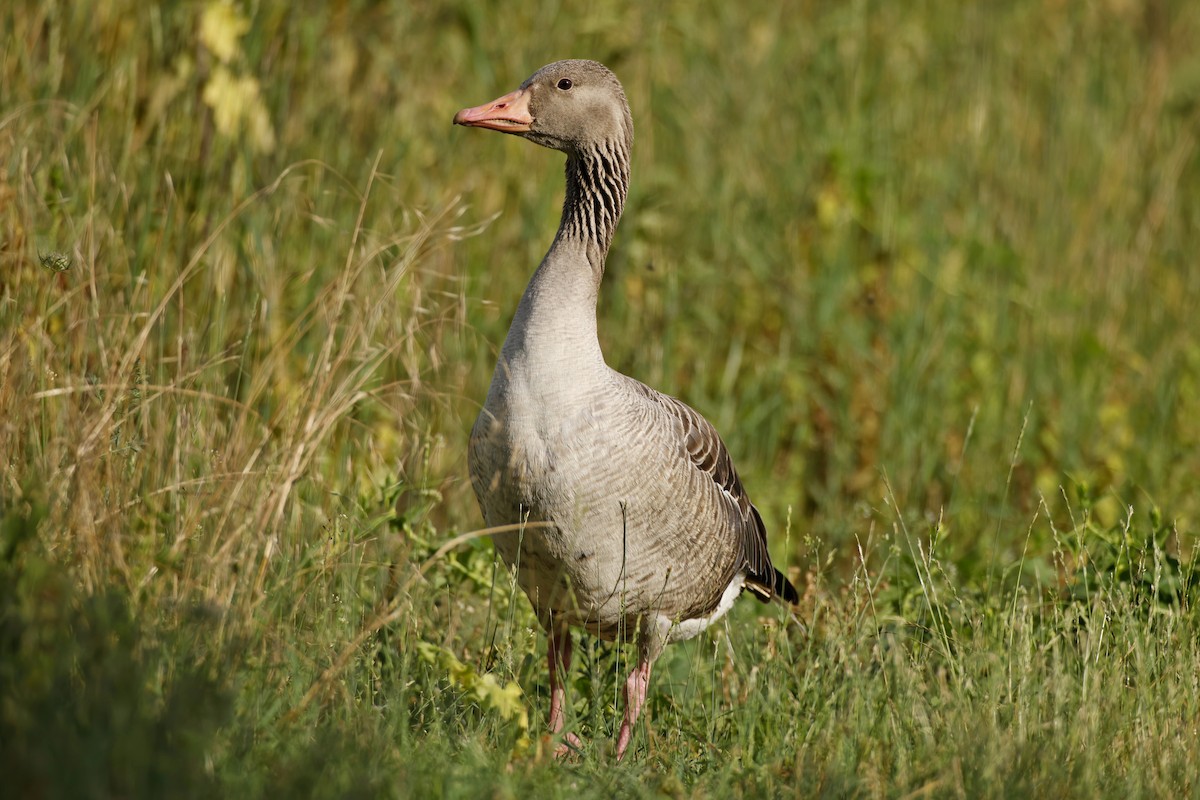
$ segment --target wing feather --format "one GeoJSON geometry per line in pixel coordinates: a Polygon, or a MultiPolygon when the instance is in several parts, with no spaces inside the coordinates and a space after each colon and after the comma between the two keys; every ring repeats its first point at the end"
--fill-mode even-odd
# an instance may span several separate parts
{"type": "Polygon", "coordinates": [[[790,582],[773,567],[768,550],[766,527],[759,512],[751,502],[734,466],[731,456],[716,430],[703,416],[676,398],[663,394],[637,381],[633,381],[640,391],[680,425],[685,450],[692,465],[709,476],[714,490],[719,492],[741,547],[747,571],[747,588],[763,601],[768,601],[777,593],[789,602],[797,602],[798,594],[790,582]]]}

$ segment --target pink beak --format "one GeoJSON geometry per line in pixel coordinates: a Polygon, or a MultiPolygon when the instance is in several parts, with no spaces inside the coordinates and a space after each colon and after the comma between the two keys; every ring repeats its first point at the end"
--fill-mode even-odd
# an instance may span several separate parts
{"type": "Polygon", "coordinates": [[[528,109],[529,95],[525,90],[519,89],[486,104],[461,110],[453,118],[454,124],[485,128],[510,133],[528,132],[534,120],[528,109]]]}

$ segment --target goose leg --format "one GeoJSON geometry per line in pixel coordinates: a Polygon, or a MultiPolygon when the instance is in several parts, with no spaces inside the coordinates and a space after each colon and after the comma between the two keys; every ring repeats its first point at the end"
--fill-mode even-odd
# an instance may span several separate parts
{"type": "MultiPolygon", "coordinates": [[[[567,678],[572,655],[572,642],[569,630],[566,626],[559,628],[551,627],[548,639],[548,658],[550,693],[549,727],[552,733],[557,734],[561,732],[565,721],[565,687],[563,683],[567,678]]],[[[555,752],[556,757],[562,758],[581,748],[583,742],[573,733],[568,733],[563,738],[563,742],[558,745],[555,752]]]]}
{"type": "Polygon", "coordinates": [[[624,688],[624,715],[617,742],[617,761],[622,760],[631,739],[633,727],[645,702],[651,669],[651,660],[643,656],[626,681],[624,688]]]}

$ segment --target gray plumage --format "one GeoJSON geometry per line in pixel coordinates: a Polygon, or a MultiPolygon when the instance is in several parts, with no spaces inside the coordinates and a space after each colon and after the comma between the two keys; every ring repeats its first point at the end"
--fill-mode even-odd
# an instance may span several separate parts
{"type": "MultiPolygon", "coordinates": [[[[638,634],[642,670],[641,698],[629,698],[618,753],[623,753],[648,680],[650,665],[666,643],[694,636],[726,611],[743,588],[768,601],[777,594],[794,603],[797,590],[771,564],[763,521],[748,497],[716,429],[690,407],[606,366],[597,337],[596,304],[606,256],[623,209],[628,185],[633,126],[624,93],[614,74],[597,62],[573,60],[553,63],[536,72],[517,91],[484,106],[458,112],[455,122],[514,133],[566,153],[566,193],[559,231],[521,299],[497,363],[487,398],[472,431],[468,461],[474,488],[487,526],[540,523],[493,536],[500,557],[511,566],[551,639],[552,686],[557,668],[554,649],[570,648],[566,626],[579,626],[607,640],[638,634]]],[[[552,694],[551,727],[561,727],[561,698],[552,694]]]]}

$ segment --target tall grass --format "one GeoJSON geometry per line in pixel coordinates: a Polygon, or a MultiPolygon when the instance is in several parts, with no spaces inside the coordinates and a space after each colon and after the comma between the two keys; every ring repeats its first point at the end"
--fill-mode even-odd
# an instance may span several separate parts
{"type": "Polygon", "coordinates": [[[0,57],[0,748],[2,770],[24,796],[480,795],[1195,795],[1198,658],[1192,568],[1200,458],[1200,347],[1191,313],[1198,302],[1200,14],[1186,3],[821,4],[765,10],[729,4],[423,4],[67,4],[25,0],[0,12],[9,40],[0,57]],[[636,758],[614,770],[608,750],[627,652],[587,640],[572,675],[570,725],[592,743],[575,763],[555,764],[544,733],[544,648],[524,600],[485,542],[465,475],[465,440],[514,304],[558,221],[560,158],[510,138],[450,130],[452,112],[509,90],[540,64],[566,55],[602,59],[624,80],[637,128],[633,184],[600,299],[602,343],[613,366],[682,397],[719,425],[773,534],[774,554],[806,588],[798,619],[745,605],[708,638],[670,650],[658,670],[636,758]]]}

